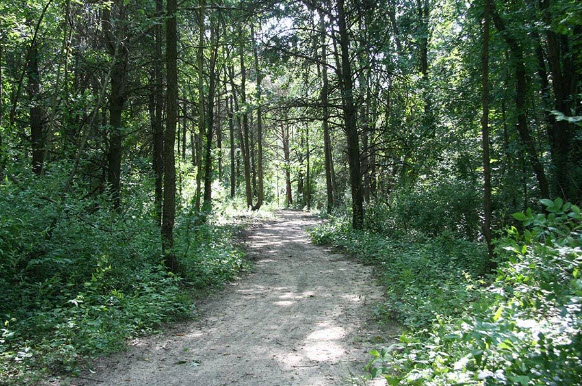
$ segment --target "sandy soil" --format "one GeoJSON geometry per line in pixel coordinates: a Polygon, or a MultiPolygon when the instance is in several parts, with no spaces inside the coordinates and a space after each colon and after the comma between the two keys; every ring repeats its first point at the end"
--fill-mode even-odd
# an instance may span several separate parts
{"type": "Polygon", "coordinates": [[[349,384],[362,373],[365,362],[370,359],[368,352],[377,345],[369,342],[378,335],[377,327],[371,319],[375,303],[381,298],[382,290],[373,278],[372,269],[322,247],[313,245],[305,231],[306,227],[316,224],[318,220],[303,213],[292,211],[279,211],[276,220],[263,223],[249,232],[246,237],[247,250],[254,263],[253,272],[210,297],[198,306],[200,317],[193,321],[176,326],[162,335],[135,340],[128,351],[98,361],[92,365],[94,372],[87,372],[72,382],[78,385],[306,385],[328,385],[349,384]]]}

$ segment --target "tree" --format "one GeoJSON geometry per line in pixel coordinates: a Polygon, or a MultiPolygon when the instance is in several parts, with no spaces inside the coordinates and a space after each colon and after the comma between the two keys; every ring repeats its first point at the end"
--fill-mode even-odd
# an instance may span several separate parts
{"type": "Polygon", "coordinates": [[[162,250],[164,254],[166,267],[172,272],[178,272],[179,268],[178,261],[173,250],[174,239],[173,234],[175,218],[176,179],[175,158],[174,147],[175,143],[178,107],[178,90],[177,49],[178,42],[177,31],[177,0],[167,0],[166,7],[166,77],[167,81],[166,102],[166,128],[164,134],[164,152],[163,156],[164,162],[164,194],[162,224],[161,230],[162,240],[162,250]]]}
{"type": "Polygon", "coordinates": [[[352,76],[349,46],[350,43],[345,14],[344,0],[336,0],[336,8],[338,20],[338,25],[340,38],[339,42],[341,50],[341,69],[339,74],[339,78],[342,95],[343,112],[345,128],[347,139],[347,146],[352,198],[352,225],[354,229],[362,229],[364,224],[363,196],[360,166],[359,138],[356,123],[356,111],[353,99],[353,94],[354,90],[352,76]]]}
{"type": "Polygon", "coordinates": [[[483,202],[484,212],[482,228],[482,232],[487,245],[490,262],[492,261],[493,255],[493,249],[491,229],[492,204],[491,201],[491,176],[490,153],[489,124],[489,44],[491,7],[490,0],[484,0],[483,30],[481,64],[482,80],[482,119],[481,117],[482,133],[483,163],[484,178],[483,191],[483,202]]]}
{"type": "MultiPolygon", "coordinates": [[[[162,121],[163,97],[163,81],[162,32],[163,26],[161,20],[157,22],[154,31],[154,68],[153,73],[154,86],[152,89],[151,100],[152,108],[150,108],[151,119],[153,138],[152,137],[153,146],[152,163],[155,179],[155,201],[156,215],[159,223],[161,224],[163,195],[163,164],[164,160],[163,155],[164,134],[162,121]]],[[[160,18],[163,16],[163,0],[156,0],[156,16],[160,18]]]]}
{"type": "Polygon", "coordinates": [[[102,14],[102,26],[107,50],[113,61],[110,79],[109,110],[109,123],[110,129],[109,146],[107,154],[108,166],[107,179],[110,189],[114,207],[119,209],[121,204],[121,176],[122,142],[123,135],[122,114],[127,95],[126,89],[129,53],[127,43],[128,36],[127,29],[127,11],[125,3],[121,0],[116,0],[112,3],[111,8],[105,7],[102,14]]]}

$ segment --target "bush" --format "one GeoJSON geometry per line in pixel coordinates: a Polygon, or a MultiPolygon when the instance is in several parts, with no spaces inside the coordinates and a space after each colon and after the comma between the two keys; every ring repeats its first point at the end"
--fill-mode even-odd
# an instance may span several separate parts
{"type": "Polygon", "coordinates": [[[464,238],[470,240],[476,240],[479,228],[479,210],[481,203],[477,188],[471,182],[461,182],[457,180],[446,180],[433,183],[420,184],[410,188],[398,188],[392,193],[388,202],[376,201],[366,206],[366,228],[375,232],[394,237],[400,237],[409,235],[416,238],[423,237],[435,237],[444,233],[449,234],[457,238],[464,238]]]}
{"type": "Polygon", "coordinates": [[[481,245],[470,241],[454,239],[448,234],[444,234],[434,240],[417,242],[411,240],[388,238],[382,235],[366,231],[353,231],[344,217],[333,222],[316,227],[310,231],[313,242],[320,244],[332,244],[365,261],[379,265],[381,269],[381,278],[387,289],[387,299],[380,311],[391,319],[395,319],[411,329],[429,328],[437,316],[459,314],[463,312],[467,303],[478,301],[467,288],[479,284],[468,281],[475,281],[484,272],[486,259],[486,249],[481,245]]]}
{"type": "Polygon", "coordinates": [[[498,241],[498,253],[506,255],[505,262],[499,267],[499,276],[489,288],[473,287],[473,296],[487,298],[486,307],[470,306],[465,314],[446,318],[439,318],[428,332],[416,331],[401,337],[400,343],[372,354],[375,358],[368,366],[371,376],[383,375],[390,384],[455,384],[459,383],[484,384],[545,384],[554,385],[582,383],[582,330],[580,301],[582,297],[582,218],[579,208],[559,200],[541,200],[548,214],[534,214],[531,210],[513,215],[528,228],[520,234],[515,227],[510,228],[506,237],[498,241]]]}
{"type": "Polygon", "coordinates": [[[185,282],[193,284],[198,288],[217,286],[232,278],[244,265],[241,252],[232,245],[231,228],[209,225],[200,226],[193,232],[186,232],[188,215],[179,213],[176,229],[176,252],[180,255],[187,240],[191,240],[191,250],[179,256],[185,267],[184,279],[167,273],[162,263],[160,231],[152,212],[151,198],[142,183],[127,184],[132,199],[123,206],[123,214],[111,209],[107,197],[85,198],[87,189],[76,184],[62,203],[62,185],[68,174],[67,168],[54,164],[45,176],[39,177],[23,172],[19,174],[20,184],[4,181],[0,186],[0,317],[2,324],[0,332],[0,383],[33,383],[55,373],[75,373],[84,357],[98,355],[121,349],[129,337],[149,333],[165,322],[191,315],[191,300],[183,288],[185,282]]]}

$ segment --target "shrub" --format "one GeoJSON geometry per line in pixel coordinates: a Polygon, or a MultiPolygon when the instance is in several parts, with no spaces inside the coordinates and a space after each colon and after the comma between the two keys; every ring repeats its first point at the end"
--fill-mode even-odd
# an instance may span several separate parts
{"type": "Polygon", "coordinates": [[[486,307],[470,307],[464,315],[438,319],[428,333],[415,331],[408,335],[403,335],[399,343],[381,351],[372,351],[374,359],[368,366],[371,376],[383,375],[390,384],[443,384],[464,383],[487,384],[580,384],[582,380],[582,330],[580,301],[582,297],[582,218],[579,207],[558,200],[541,200],[548,214],[534,214],[531,210],[513,215],[528,228],[522,232],[513,227],[509,229],[507,237],[499,240],[498,253],[507,255],[506,262],[501,265],[497,279],[488,289],[474,287],[475,296],[483,296],[487,301],[486,307]]]}
{"type": "Polygon", "coordinates": [[[0,383],[33,383],[55,373],[75,373],[84,357],[98,355],[121,349],[129,337],[149,333],[165,322],[191,315],[191,301],[183,287],[185,280],[200,288],[221,285],[232,278],[243,265],[242,253],[233,246],[231,228],[205,225],[189,233],[185,231],[187,214],[179,213],[176,229],[176,252],[181,253],[187,240],[193,239],[190,251],[180,257],[186,268],[184,279],[167,273],[162,263],[160,231],[152,212],[151,199],[146,189],[139,189],[140,183],[127,184],[132,199],[124,205],[122,213],[111,209],[107,197],[85,198],[87,188],[76,184],[62,202],[62,185],[67,177],[68,169],[55,164],[42,178],[23,172],[19,174],[20,184],[6,181],[0,185],[0,320],[0,383]]]}
{"type": "Polygon", "coordinates": [[[479,226],[479,210],[481,203],[477,190],[472,183],[455,180],[445,180],[440,182],[420,184],[410,188],[401,187],[393,191],[388,202],[376,201],[366,206],[366,228],[375,232],[394,237],[399,237],[410,235],[416,238],[425,236],[436,237],[443,233],[450,234],[457,238],[465,238],[469,240],[475,240],[478,234],[479,226]]]}

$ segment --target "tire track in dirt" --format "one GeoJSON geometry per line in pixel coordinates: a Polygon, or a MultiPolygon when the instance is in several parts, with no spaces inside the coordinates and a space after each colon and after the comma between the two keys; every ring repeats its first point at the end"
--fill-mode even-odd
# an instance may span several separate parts
{"type": "Polygon", "coordinates": [[[163,335],[135,340],[128,351],[94,362],[92,374],[86,373],[72,382],[78,385],[198,385],[203,386],[226,385],[333,385],[349,383],[350,374],[360,374],[373,344],[368,343],[369,339],[378,333],[370,320],[375,303],[381,299],[382,289],[376,283],[371,268],[311,243],[304,228],[318,223],[317,219],[297,211],[279,211],[276,220],[261,224],[247,235],[247,250],[254,263],[253,272],[210,297],[198,306],[202,316],[197,320],[178,325],[163,335]]]}

